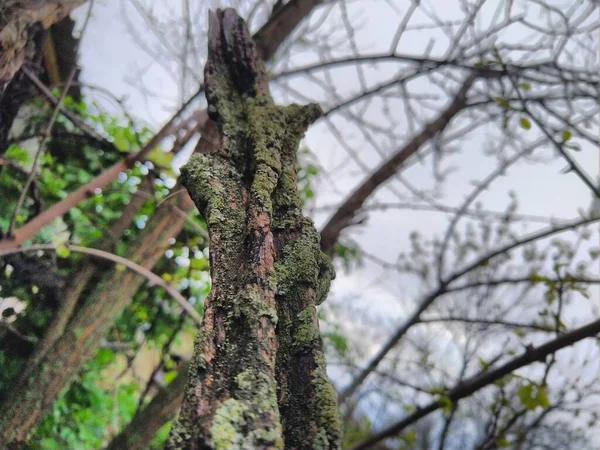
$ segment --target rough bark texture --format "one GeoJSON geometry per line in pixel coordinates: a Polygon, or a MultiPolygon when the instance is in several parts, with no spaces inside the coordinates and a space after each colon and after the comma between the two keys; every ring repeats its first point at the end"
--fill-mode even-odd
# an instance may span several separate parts
{"type": "Polygon", "coordinates": [[[159,391],[152,399],[148,405],[135,415],[131,422],[112,440],[105,450],[142,450],[147,449],[153,438],[162,426],[175,417],[181,405],[189,367],[186,363],[180,370],[179,374],[170,384],[159,391]]]}
{"type": "MultiPolygon", "coordinates": [[[[8,136],[14,120],[21,106],[26,100],[32,96],[33,92],[31,84],[27,78],[22,72],[18,72],[7,85],[4,90],[0,93],[0,155],[4,154],[8,146],[8,136]]],[[[41,60],[43,43],[45,33],[42,26],[38,24],[34,24],[30,29],[29,35],[31,50],[28,58],[37,75],[39,72],[39,64],[41,60]]]]}
{"type": "Polygon", "coordinates": [[[166,449],[333,449],[339,447],[340,425],[334,391],[327,377],[315,306],[326,296],[333,272],[329,261],[320,250],[319,236],[311,221],[303,216],[296,185],[296,151],[305,129],[322,114],[318,105],[277,107],[272,100],[262,62],[244,23],[231,8],[210,15],[208,61],[204,72],[209,113],[221,133],[221,149],[216,153],[195,155],[182,170],[184,184],[206,220],[210,236],[211,292],[206,301],[203,327],[198,333],[182,410],[172,429],[166,449]]]}
{"type": "MultiPolygon", "coordinates": [[[[93,290],[88,297],[84,306],[75,314],[68,327],[54,345],[39,362],[28,370],[14,389],[7,401],[0,405],[0,442],[5,443],[25,440],[29,431],[33,429],[48,411],[56,398],[80,370],[84,363],[95,354],[102,338],[117,316],[146,280],[130,271],[114,268],[93,290]]],[[[152,268],[164,253],[168,245],[168,240],[181,230],[184,219],[173,215],[167,207],[158,210],[130,247],[132,251],[127,257],[147,268],[152,268]]],[[[190,201],[186,196],[178,196],[180,202],[190,201]]],[[[184,209],[190,209],[185,205],[179,205],[184,209]]]]}
{"type": "Polygon", "coordinates": [[[73,9],[84,1],[82,0],[6,0],[0,4],[0,96],[4,93],[7,86],[25,61],[32,58],[36,50],[33,34],[37,33],[39,25],[46,29],[67,15],[73,9]]]}
{"type": "MultiPolygon", "coordinates": [[[[58,217],[62,216],[70,209],[86,199],[88,194],[97,188],[103,188],[118,177],[119,173],[124,171],[136,161],[143,160],[152,149],[156,147],[165,137],[176,135],[186,128],[190,123],[186,120],[181,121],[180,113],[186,108],[183,108],[140,150],[117,163],[80,188],[42,212],[30,221],[14,231],[13,236],[0,240],[0,249],[16,248],[58,217]]],[[[293,31],[293,27],[308,16],[322,1],[308,0],[292,0],[279,9],[258,32],[255,38],[262,49],[264,58],[268,59],[272,57],[273,53],[285,38],[293,31]]],[[[196,125],[199,129],[203,128],[207,119],[207,113],[205,109],[194,114],[196,125]]],[[[36,0],[42,2],[45,0],[36,0]]]]}

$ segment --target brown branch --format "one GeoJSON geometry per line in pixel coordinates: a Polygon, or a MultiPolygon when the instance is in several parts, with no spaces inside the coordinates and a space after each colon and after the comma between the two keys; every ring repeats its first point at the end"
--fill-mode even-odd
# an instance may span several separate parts
{"type": "MultiPolygon", "coordinates": [[[[17,200],[10,219],[8,229],[6,234],[10,239],[20,210],[26,198],[29,188],[33,181],[36,173],[39,160],[47,144],[51,137],[53,127],[57,119],[65,99],[77,72],[77,66],[74,65],[69,74],[67,80],[60,97],[55,106],[47,126],[43,134],[43,137],[34,156],[31,170],[28,175],[24,185],[17,200]]],[[[82,34],[85,33],[91,14],[94,4],[94,0],[90,0],[90,5],[82,29],[82,34]]],[[[79,38],[75,52],[76,56],[78,55],[81,38],[79,38]]],[[[33,73],[26,71],[24,72],[30,76],[35,77],[33,73]]]]}
{"type": "Polygon", "coordinates": [[[14,231],[12,236],[0,241],[0,249],[5,249],[16,248],[26,240],[32,237],[45,226],[52,222],[54,219],[63,215],[82,201],[88,198],[95,189],[101,189],[116,179],[120,173],[125,171],[132,166],[135,161],[142,159],[166,137],[176,132],[184,126],[180,123],[177,123],[178,117],[186,108],[186,103],[176,115],[172,117],[154,137],[136,153],[131,155],[115,164],[89,182],[70,194],[64,199],[60,201],[41,213],[29,222],[14,231]]]}
{"type": "Polygon", "coordinates": [[[60,111],[60,113],[68,119],[77,127],[90,137],[103,146],[115,151],[120,152],[113,143],[109,141],[90,126],[79,116],[63,107],[59,99],[55,97],[52,93],[31,70],[24,66],[20,69],[42,95],[46,98],[46,100],[60,111]]]}
{"type": "Polygon", "coordinates": [[[366,200],[374,193],[376,189],[392,177],[402,166],[407,159],[414,154],[432,137],[443,130],[450,122],[466,105],[466,95],[476,78],[476,74],[470,74],[465,81],[449,106],[435,119],[426,125],[422,131],[371,174],[342,204],[330,219],[321,231],[321,246],[324,251],[331,252],[337,241],[342,230],[351,224],[352,219],[361,208],[366,200]]]}
{"type": "MultiPolygon", "coordinates": [[[[543,223],[547,224],[551,222],[563,222],[567,220],[563,218],[557,218],[546,216],[489,210],[485,209],[467,209],[461,212],[465,216],[471,217],[478,220],[484,220],[490,217],[501,219],[509,219],[522,221],[543,223]]],[[[434,205],[409,202],[382,202],[365,205],[361,208],[361,211],[373,211],[377,210],[384,211],[391,209],[405,209],[415,211],[420,211],[437,212],[451,214],[455,214],[459,211],[459,207],[445,205],[437,203],[434,205]]],[[[312,211],[316,212],[337,210],[338,205],[332,204],[313,208],[312,211]]]]}
{"type": "Polygon", "coordinates": [[[181,405],[189,367],[189,363],[185,363],[179,370],[177,377],[167,386],[161,389],[145,407],[135,415],[129,423],[110,443],[105,450],[139,450],[146,449],[157,432],[163,425],[174,418],[181,405]]]}
{"type": "MultiPolygon", "coordinates": [[[[65,330],[52,347],[37,364],[28,364],[3,403],[3,413],[0,417],[0,441],[4,443],[24,440],[27,435],[39,422],[48,411],[59,394],[71,381],[85,363],[95,355],[105,335],[121,312],[146,281],[144,277],[130,270],[119,270],[115,268],[106,273],[87,293],[85,300],[76,311],[65,330]]],[[[138,232],[126,250],[126,257],[150,270],[162,258],[171,238],[179,234],[183,225],[183,219],[173,215],[167,208],[158,208],[142,230],[138,232]]],[[[182,209],[187,209],[192,207],[184,204],[187,200],[184,196],[177,199],[182,209]]]]}
{"type": "MultiPolygon", "coordinates": [[[[22,333],[17,329],[10,324],[5,321],[0,320],[0,331],[3,327],[5,329],[12,334],[20,339],[30,343],[34,343],[34,344],[38,341],[37,337],[33,336],[29,336],[22,333]]],[[[1,337],[2,333],[0,333],[1,337]]]]}
{"type": "Polygon", "coordinates": [[[397,345],[400,340],[413,325],[419,323],[421,315],[425,310],[429,308],[437,298],[447,292],[449,284],[453,282],[475,269],[486,263],[491,259],[508,252],[518,247],[529,243],[555,234],[599,221],[600,217],[596,218],[587,218],[567,223],[557,227],[553,227],[528,235],[521,239],[500,248],[487,254],[465,267],[451,274],[445,279],[441,281],[437,288],[425,296],[418,302],[418,306],[408,317],[405,321],[395,332],[361,372],[353,379],[349,386],[340,393],[337,400],[341,403],[354,394],[358,388],[366,379],[378,366],[389,352],[397,345]]]}
{"type": "Polygon", "coordinates": [[[0,56],[0,95],[2,95],[15,74],[19,71],[27,57],[28,47],[28,42],[33,32],[33,24],[41,24],[45,30],[70,13],[73,9],[82,4],[84,0],[43,0],[34,2],[26,2],[4,1],[0,6],[0,47],[1,51],[0,56]]]}
{"type": "MultiPolygon", "coordinates": [[[[97,265],[90,260],[84,258],[70,275],[59,306],[52,319],[44,331],[44,336],[35,347],[27,362],[27,366],[33,366],[39,362],[63,334],[73,314],[82,294],[89,282],[97,272],[97,265]]],[[[131,200],[122,211],[118,219],[114,221],[106,231],[101,239],[95,244],[97,249],[111,252],[123,235],[124,231],[133,223],[136,215],[147,199],[142,193],[141,187],[152,187],[152,177],[146,177],[131,200]]]]}
{"type": "MultiPolygon", "coordinates": [[[[484,280],[472,282],[457,286],[447,288],[444,293],[451,293],[481,287],[497,286],[503,284],[535,283],[540,283],[529,275],[525,277],[510,277],[499,279],[484,280]]],[[[600,284],[600,278],[592,278],[570,277],[568,280],[569,282],[585,284],[600,284]]],[[[567,280],[559,278],[548,278],[549,283],[559,283],[567,280]]]]}
{"type": "MultiPolygon", "coordinates": [[[[566,347],[571,346],[580,341],[600,333],[600,320],[597,320],[563,335],[536,348],[531,347],[527,349],[525,353],[492,370],[488,370],[462,382],[445,394],[453,403],[469,396],[481,389],[490,385],[518,369],[535,362],[544,361],[546,357],[566,347]]],[[[432,402],[385,429],[377,433],[355,446],[352,450],[365,450],[381,440],[393,437],[409,426],[442,406],[442,402],[438,400],[432,402]]]]}
{"type": "Polygon", "coordinates": [[[268,60],[272,57],[278,48],[296,27],[299,23],[311,14],[315,7],[323,3],[325,0],[291,0],[283,6],[274,10],[266,24],[253,36],[257,46],[261,59],[268,60]]]}
{"type": "Polygon", "coordinates": [[[526,99],[523,98],[517,82],[514,77],[510,76],[508,78],[513,87],[522,106],[523,113],[527,114],[538,126],[544,135],[547,137],[557,150],[568,163],[568,172],[574,171],[580,179],[594,194],[596,198],[600,198],[600,191],[593,180],[589,178],[588,174],[579,165],[576,161],[564,148],[563,143],[559,143],[546,128],[533,112],[528,108],[526,99]]]}
{"type": "Polygon", "coordinates": [[[435,317],[418,320],[420,324],[434,323],[457,322],[466,324],[494,326],[501,326],[509,328],[519,328],[545,332],[554,332],[556,331],[554,327],[541,325],[533,323],[517,322],[508,321],[500,319],[471,318],[454,316],[445,316],[441,317],[435,317]]]}

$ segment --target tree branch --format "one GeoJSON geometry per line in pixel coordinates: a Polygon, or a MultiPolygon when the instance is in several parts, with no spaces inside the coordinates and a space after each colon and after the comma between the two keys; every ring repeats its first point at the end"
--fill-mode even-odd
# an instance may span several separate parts
{"type": "Polygon", "coordinates": [[[354,394],[358,388],[383,360],[388,353],[392,350],[411,327],[420,321],[420,316],[438,297],[447,292],[449,284],[455,281],[498,255],[504,254],[518,247],[526,244],[552,235],[558,233],[585,225],[600,221],[600,217],[595,218],[588,218],[570,222],[558,227],[553,227],[534,233],[485,255],[464,268],[453,273],[439,284],[437,288],[421,299],[417,307],[413,312],[389,339],[375,356],[371,360],[362,372],[360,372],[353,380],[349,386],[339,394],[338,401],[341,403],[354,394]]]}
{"type": "Polygon", "coordinates": [[[470,74],[464,82],[451,103],[437,118],[427,124],[421,132],[370,175],[343,203],[330,219],[321,231],[321,247],[326,252],[331,252],[342,230],[350,225],[353,217],[362,207],[367,198],[371,196],[375,190],[394,175],[407,159],[418,151],[420,147],[436,134],[442,131],[450,122],[466,105],[466,95],[476,78],[476,74],[470,74]]]}
{"type": "MultiPolygon", "coordinates": [[[[199,89],[161,129],[153,138],[136,153],[132,154],[120,161],[92,180],[46,210],[41,213],[26,224],[14,231],[12,236],[0,240],[0,249],[16,248],[58,217],[62,216],[72,208],[87,198],[90,193],[99,188],[103,188],[118,177],[119,173],[123,172],[132,166],[135,161],[143,160],[163,139],[178,132],[187,126],[187,121],[180,120],[181,115],[196,98],[202,93],[203,89],[199,89]]],[[[324,0],[292,0],[277,11],[253,37],[264,59],[270,59],[281,43],[293,31],[294,27],[310,14],[324,0]]],[[[204,109],[193,115],[197,127],[203,129],[208,121],[208,112],[204,109]]]]}
{"type": "MultiPolygon", "coordinates": [[[[587,338],[594,336],[600,332],[600,320],[597,320],[563,335],[536,348],[530,348],[522,355],[511,360],[495,369],[487,371],[463,381],[445,394],[452,402],[456,402],[499,380],[518,369],[538,361],[543,361],[547,356],[587,338]]],[[[362,450],[370,448],[374,444],[384,439],[393,437],[410,425],[416,422],[442,406],[442,402],[438,400],[432,402],[378,433],[372,436],[355,446],[352,450],[362,450]]]]}
{"type": "MultiPolygon", "coordinates": [[[[117,264],[120,264],[139,274],[148,280],[150,286],[157,286],[165,290],[198,324],[202,324],[202,319],[200,315],[178,291],[168,284],[160,277],[144,267],[126,258],[98,249],[91,248],[68,244],[64,244],[66,248],[71,251],[84,254],[111,261],[117,264]]],[[[53,244],[40,244],[21,248],[0,250],[0,256],[18,253],[42,251],[57,251],[57,246],[53,244]]]]}

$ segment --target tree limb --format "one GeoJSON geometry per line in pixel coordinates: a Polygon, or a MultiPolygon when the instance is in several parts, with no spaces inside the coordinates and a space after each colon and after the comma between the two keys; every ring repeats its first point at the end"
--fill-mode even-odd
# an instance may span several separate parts
{"type": "MultiPolygon", "coordinates": [[[[481,389],[490,385],[518,369],[535,362],[542,361],[548,356],[566,347],[571,346],[580,341],[600,333],[600,320],[597,320],[563,335],[536,348],[531,347],[527,349],[525,353],[492,370],[488,370],[462,382],[445,394],[453,403],[471,395],[481,389]]],[[[364,450],[370,448],[374,444],[384,439],[393,437],[412,424],[436,410],[442,407],[442,402],[438,400],[432,402],[385,429],[377,433],[355,446],[351,450],[364,450]]]]}
{"type": "Polygon", "coordinates": [[[416,153],[430,138],[444,129],[450,122],[466,105],[466,95],[476,78],[476,74],[470,74],[466,79],[450,104],[437,118],[425,125],[424,129],[369,176],[342,204],[323,228],[321,232],[321,247],[326,252],[331,252],[337,241],[342,230],[349,226],[354,216],[362,207],[365,201],[374,193],[376,189],[393,176],[409,157],[416,153]]]}
{"type": "MultiPolygon", "coordinates": [[[[163,289],[199,324],[203,321],[200,315],[180,293],[160,277],[144,267],[128,259],[103,250],[69,244],[65,244],[66,248],[71,251],[84,254],[118,263],[137,273],[148,280],[150,286],[157,286],[163,289]]],[[[53,244],[40,244],[14,249],[0,250],[0,256],[18,253],[42,251],[56,251],[58,247],[53,244]]]]}

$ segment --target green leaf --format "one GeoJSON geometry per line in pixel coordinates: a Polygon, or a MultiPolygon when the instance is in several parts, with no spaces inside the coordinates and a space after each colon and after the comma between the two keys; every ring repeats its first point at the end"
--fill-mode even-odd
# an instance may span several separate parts
{"type": "Polygon", "coordinates": [[[516,336],[520,338],[522,338],[526,335],[525,334],[522,329],[516,328],[513,331],[516,336]]]}
{"type": "Polygon", "coordinates": [[[305,169],[308,175],[312,175],[313,176],[318,174],[318,170],[317,167],[311,164],[308,164],[305,169]]]}
{"type": "Polygon", "coordinates": [[[496,440],[496,446],[499,448],[507,448],[511,447],[511,444],[505,436],[499,436],[496,440]]]}
{"type": "Polygon", "coordinates": [[[571,132],[569,130],[565,130],[562,135],[563,142],[565,142],[569,140],[572,136],[571,132]]]}
{"type": "Polygon", "coordinates": [[[442,410],[445,414],[449,414],[452,410],[452,400],[446,395],[440,395],[438,399],[438,403],[439,403],[442,410]]]}
{"type": "Polygon", "coordinates": [[[209,265],[207,260],[204,258],[192,258],[190,264],[191,268],[195,270],[200,270],[205,271],[203,270],[208,270],[209,265]]]}
{"type": "Polygon", "coordinates": [[[70,255],[70,251],[66,245],[62,243],[56,246],[56,255],[61,258],[66,258],[70,255]]]}
{"type": "Polygon", "coordinates": [[[156,146],[148,155],[148,159],[157,166],[167,169],[171,167],[171,162],[173,157],[173,153],[169,152],[165,152],[161,150],[159,146],[156,146]]]}
{"type": "Polygon", "coordinates": [[[531,281],[536,283],[545,281],[546,279],[536,273],[531,273],[529,277],[529,278],[531,281]]]}
{"type": "Polygon", "coordinates": [[[176,370],[172,370],[167,372],[164,374],[164,381],[167,385],[168,384],[173,381],[176,377],[178,373],[176,370]]]}
{"type": "Polygon", "coordinates": [[[519,121],[520,126],[524,129],[527,130],[531,129],[531,123],[528,118],[522,117],[519,121]]]}
{"type": "Polygon", "coordinates": [[[511,107],[510,104],[508,100],[502,97],[496,97],[495,100],[498,104],[498,105],[507,110],[512,108],[511,107]]]}
{"type": "Polygon", "coordinates": [[[341,334],[334,332],[329,333],[324,333],[324,338],[328,339],[331,343],[335,349],[341,356],[345,355],[349,347],[347,339],[341,334]]]}
{"type": "Polygon", "coordinates": [[[31,161],[31,155],[24,149],[15,145],[10,145],[6,151],[3,156],[7,159],[19,164],[29,164],[31,161]]]}
{"type": "Polygon", "coordinates": [[[414,446],[416,444],[417,440],[417,433],[413,430],[412,430],[404,432],[401,436],[401,438],[409,447],[409,448],[414,446]]]}
{"type": "Polygon", "coordinates": [[[62,447],[60,443],[55,440],[51,438],[45,438],[41,440],[39,445],[42,450],[60,450],[62,447]]]}
{"type": "Polygon", "coordinates": [[[538,389],[538,394],[537,399],[539,403],[539,405],[543,408],[547,408],[550,406],[550,402],[545,389],[546,388],[540,387],[538,389]]]}
{"type": "Polygon", "coordinates": [[[528,90],[532,87],[531,86],[529,83],[525,82],[524,82],[520,85],[523,90],[528,90]]]}
{"type": "Polygon", "coordinates": [[[130,146],[129,142],[122,132],[114,136],[114,140],[113,142],[119,151],[123,152],[127,152],[130,150],[130,146]]]}
{"type": "Polygon", "coordinates": [[[528,384],[522,385],[518,388],[517,393],[519,400],[526,410],[534,410],[538,407],[546,408],[550,406],[550,403],[545,388],[534,383],[530,383],[528,384]]]}

